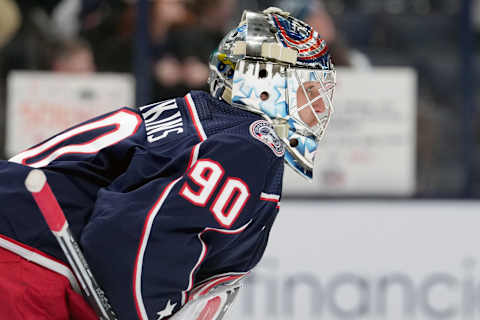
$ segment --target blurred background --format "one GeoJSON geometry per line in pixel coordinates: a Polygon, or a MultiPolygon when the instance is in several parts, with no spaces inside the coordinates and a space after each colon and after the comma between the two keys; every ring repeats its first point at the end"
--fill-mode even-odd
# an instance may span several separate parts
{"type": "Polygon", "coordinates": [[[294,180],[285,195],[325,197],[336,196],[431,198],[478,198],[480,194],[480,164],[478,118],[475,107],[480,91],[476,90],[475,79],[479,72],[479,50],[475,42],[480,30],[480,6],[478,0],[316,0],[223,0],[51,0],[45,1],[21,0],[0,0],[0,154],[4,159],[66,127],[90,116],[124,105],[137,106],[172,97],[182,96],[191,89],[207,90],[208,58],[225,32],[236,25],[244,9],[259,10],[272,5],[281,7],[308,22],[327,40],[338,69],[338,87],[336,95],[336,113],[320,159],[315,188],[305,191],[302,182],[294,180]]]}
{"type": "Polygon", "coordinates": [[[334,115],[329,130],[317,156],[316,178],[313,184],[306,183],[287,170],[280,218],[264,261],[251,279],[250,291],[242,298],[236,319],[480,319],[478,273],[476,266],[478,237],[474,227],[480,225],[480,134],[476,109],[480,96],[476,80],[480,74],[480,48],[476,42],[480,34],[480,0],[139,0],[0,0],[0,158],[7,159],[20,151],[73,124],[124,105],[135,107],[172,97],[183,96],[190,90],[207,90],[208,58],[227,30],[236,26],[244,9],[261,10],[270,6],[278,6],[309,23],[326,39],[338,68],[334,115]],[[306,254],[295,255],[284,247],[291,247],[306,254]]]}

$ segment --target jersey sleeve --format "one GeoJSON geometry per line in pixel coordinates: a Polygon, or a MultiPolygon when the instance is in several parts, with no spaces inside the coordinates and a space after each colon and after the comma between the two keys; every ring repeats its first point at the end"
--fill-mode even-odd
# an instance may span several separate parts
{"type": "Polygon", "coordinates": [[[83,231],[80,242],[90,263],[112,304],[122,317],[130,319],[151,319],[164,309],[175,304],[175,312],[188,300],[189,293],[196,284],[215,275],[228,273],[243,274],[252,268],[263,252],[271,224],[278,210],[275,203],[261,200],[263,190],[268,183],[268,175],[272,167],[281,164],[282,158],[274,156],[268,147],[250,137],[231,134],[211,135],[204,141],[191,147],[186,153],[188,162],[177,176],[158,176],[140,187],[125,193],[104,189],[100,191],[92,218],[83,231]],[[111,261],[118,266],[112,272],[111,261]],[[132,286],[131,294],[123,289],[132,286]]]}
{"type": "Polygon", "coordinates": [[[106,185],[126,168],[134,147],[142,143],[141,117],[134,109],[122,108],[116,111],[97,117],[74,126],[12,157],[9,161],[36,168],[41,168],[52,171],[67,173],[73,176],[82,176],[101,185],[106,185]]]}
{"type": "Polygon", "coordinates": [[[0,201],[10,204],[0,211],[0,234],[4,235],[40,250],[65,261],[65,257],[48,228],[32,197],[25,188],[24,181],[32,167],[44,170],[53,191],[69,222],[71,229],[77,239],[90,217],[96,201],[99,189],[110,184],[117,176],[123,173],[136,149],[140,147],[145,135],[141,118],[135,110],[123,108],[74,126],[18,154],[7,161],[0,162],[0,174],[5,182],[0,188],[0,201]]]}

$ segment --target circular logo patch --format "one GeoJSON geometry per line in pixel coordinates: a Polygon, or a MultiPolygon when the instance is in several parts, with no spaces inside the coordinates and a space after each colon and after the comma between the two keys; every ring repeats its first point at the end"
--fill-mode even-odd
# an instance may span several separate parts
{"type": "Polygon", "coordinates": [[[284,155],[285,149],[283,144],[276,134],[273,128],[269,122],[265,120],[257,120],[250,125],[250,134],[256,139],[266,144],[273,151],[276,156],[280,157],[284,155]]]}

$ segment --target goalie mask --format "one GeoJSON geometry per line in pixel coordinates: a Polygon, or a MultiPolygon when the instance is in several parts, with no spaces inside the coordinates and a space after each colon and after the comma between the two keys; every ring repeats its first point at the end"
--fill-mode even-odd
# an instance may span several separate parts
{"type": "Polygon", "coordinates": [[[314,160],[319,140],[324,136],[333,110],[332,100],[335,84],[335,72],[326,43],[309,25],[276,8],[270,8],[260,13],[245,11],[238,27],[227,34],[211,57],[209,84],[212,95],[223,100],[236,107],[260,114],[271,123],[286,149],[285,160],[295,171],[308,179],[312,179],[314,160]]]}

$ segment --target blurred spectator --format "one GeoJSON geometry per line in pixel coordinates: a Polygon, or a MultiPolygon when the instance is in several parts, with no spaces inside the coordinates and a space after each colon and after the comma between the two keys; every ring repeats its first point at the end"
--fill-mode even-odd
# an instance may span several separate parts
{"type": "Polygon", "coordinates": [[[475,30],[478,34],[480,31],[480,0],[473,0],[473,11],[472,9],[473,21],[475,30]]]}
{"type": "Polygon", "coordinates": [[[4,45],[8,43],[19,29],[21,22],[21,16],[20,11],[15,1],[9,0],[0,0],[0,49],[4,47],[4,45]]]}
{"type": "Polygon", "coordinates": [[[89,45],[83,40],[70,39],[60,32],[54,22],[53,15],[57,10],[58,6],[71,0],[57,0],[42,1],[24,0],[20,1],[0,0],[0,36],[1,40],[0,71],[0,157],[4,157],[5,118],[7,75],[14,70],[49,70],[63,72],[92,72],[96,69],[89,45]],[[11,41],[4,42],[7,38],[11,41]]]}
{"type": "MultiPolygon", "coordinates": [[[[16,34],[21,24],[21,13],[15,1],[11,0],[0,0],[0,72],[4,66],[4,58],[5,60],[4,48],[16,34]]],[[[4,75],[2,72],[0,80],[0,159],[4,159],[4,142],[5,122],[5,82],[4,75]]]]}
{"type": "Polygon", "coordinates": [[[278,7],[305,21],[325,39],[328,44],[336,66],[344,66],[358,68],[370,67],[370,62],[367,56],[358,50],[353,48],[349,48],[343,39],[341,34],[337,29],[331,16],[327,11],[321,0],[279,0],[278,2],[274,2],[273,5],[278,7]]]}
{"type": "Polygon", "coordinates": [[[70,40],[65,40],[60,42],[55,46],[54,46],[52,51],[51,70],[55,72],[76,73],[91,73],[96,71],[96,68],[92,52],[90,47],[86,41],[79,39],[74,39],[70,40]]]}
{"type": "Polygon", "coordinates": [[[26,0],[22,1],[0,0],[0,33],[2,38],[0,48],[0,153],[0,157],[4,159],[6,99],[6,81],[8,73],[12,70],[20,69],[41,70],[47,68],[48,55],[47,51],[49,35],[45,33],[46,29],[44,23],[47,9],[42,6],[45,4],[38,4],[34,1],[30,1],[26,0]]]}
{"type": "Polygon", "coordinates": [[[157,8],[170,7],[170,31],[167,37],[158,42],[159,36],[155,38],[154,66],[156,83],[155,94],[157,99],[186,94],[187,88],[208,90],[205,84],[209,73],[208,63],[210,54],[216,47],[222,38],[225,31],[230,28],[231,19],[236,10],[236,0],[195,0],[187,3],[179,1],[156,0],[160,3],[157,8]]]}
{"type": "Polygon", "coordinates": [[[59,37],[66,38],[73,38],[77,36],[80,30],[81,26],[80,14],[83,7],[83,3],[82,0],[63,0],[56,6],[52,13],[52,20],[56,31],[59,37]]]}
{"type": "Polygon", "coordinates": [[[192,24],[194,20],[194,15],[188,9],[182,0],[156,0],[153,4],[151,27],[151,37],[153,48],[153,70],[155,82],[154,98],[161,99],[172,96],[182,95],[186,89],[182,86],[183,82],[183,66],[179,54],[175,48],[177,41],[177,34],[172,34],[172,29],[181,27],[187,24],[192,24]]]}
{"type": "Polygon", "coordinates": [[[133,69],[133,52],[135,25],[136,8],[134,4],[123,1],[112,1],[89,0],[82,3],[81,18],[82,26],[79,35],[90,43],[99,72],[120,72],[131,73],[133,69]]]}
{"type": "MultiPolygon", "coordinates": [[[[0,70],[2,79],[4,79],[10,70],[17,69],[44,69],[47,67],[48,55],[47,49],[50,42],[51,34],[49,34],[48,17],[46,12],[42,7],[34,5],[30,7],[23,4],[18,6],[22,20],[18,30],[10,42],[3,44],[0,70]]],[[[0,12],[4,13],[3,8],[0,12]]]]}
{"type": "Polygon", "coordinates": [[[195,27],[186,29],[185,35],[189,41],[191,45],[182,45],[181,50],[181,54],[184,58],[184,82],[191,88],[201,88],[206,82],[209,72],[208,66],[210,53],[215,49],[227,31],[233,27],[230,24],[237,5],[236,0],[195,0],[191,6],[192,11],[198,13],[198,21],[195,27]]]}
{"type": "Polygon", "coordinates": [[[174,27],[182,26],[186,23],[192,23],[193,15],[187,8],[184,1],[178,0],[154,0],[152,10],[151,32],[152,42],[157,45],[166,41],[170,30],[174,27]]]}
{"type": "MultiPolygon", "coordinates": [[[[442,1],[414,1],[401,12],[392,13],[391,2],[368,1],[300,0],[148,0],[150,7],[151,54],[153,59],[151,72],[154,79],[154,100],[185,94],[187,88],[208,89],[202,86],[208,74],[209,55],[221,38],[225,30],[234,27],[229,23],[238,19],[244,9],[262,10],[270,6],[277,6],[305,20],[326,39],[337,65],[358,68],[369,67],[370,61],[377,66],[413,66],[418,72],[417,174],[419,195],[453,194],[460,189],[462,168],[461,157],[461,96],[459,38],[462,33],[458,26],[458,11],[448,9],[447,15],[434,10],[438,7],[460,7],[460,2],[454,0],[442,1]],[[334,13],[336,26],[330,13],[334,13]],[[421,9],[421,3],[429,5],[421,9]],[[369,54],[361,53],[357,48],[369,54]]],[[[0,155],[3,148],[6,76],[12,70],[51,70],[65,72],[133,72],[136,8],[138,0],[0,0],[0,155]]],[[[472,11],[476,37],[480,39],[480,0],[473,0],[472,11]]],[[[478,72],[480,54],[476,45],[476,72],[478,72]]],[[[477,91],[477,102],[480,97],[477,91]]]]}

